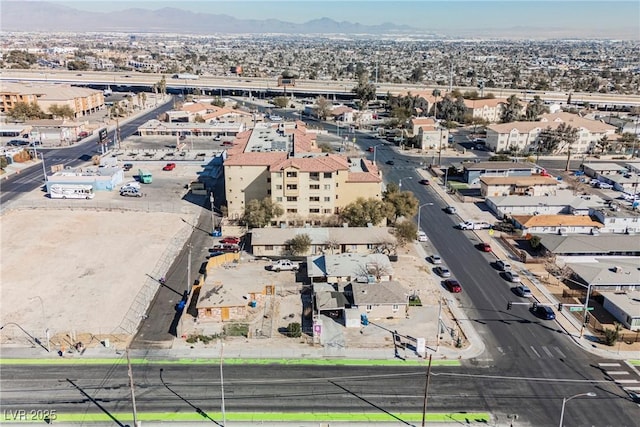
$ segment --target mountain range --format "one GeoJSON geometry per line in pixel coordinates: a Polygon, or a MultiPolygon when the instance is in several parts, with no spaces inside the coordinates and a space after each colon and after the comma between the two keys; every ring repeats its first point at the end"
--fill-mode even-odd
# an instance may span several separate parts
{"type": "Polygon", "coordinates": [[[206,34],[224,33],[229,34],[261,34],[268,33],[291,34],[386,34],[391,33],[406,34],[416,31],[412,27],[387,23],[376,25],[364,25],[347,21],[340,22],[327,18],[315,19],[301,24],[272,19],[259,20],[249,19],[238,19],[228,15],[197,13],[171,7],[153,10],[134,8],[111,12],[89,12],[54,3],[34,1],[4,1],[0,2],[0,12],[2,16],[2,31],[29,32],[116,32],[206,34]]]}

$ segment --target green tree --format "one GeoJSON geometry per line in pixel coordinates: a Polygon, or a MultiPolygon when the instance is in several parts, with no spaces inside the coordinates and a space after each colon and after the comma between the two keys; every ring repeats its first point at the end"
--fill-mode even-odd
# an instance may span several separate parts
{"type": "Polygon", "coordinates": [[[404,246],[409,242],[415,240],[417,235],[418,230],[417,225],[412,221],[408,220],[404,220],[399,222],[395,226],[395,236],[397,240],[399,246],[404,246]]]}
{"type": "Polygon", "coordinates": [[[541,244],[541,239],[538,235],[534,235],[529,239],[529,243],[531,247],[535,250],[539,249],[541,244]]]}
{"type": "Polygon", "coordinates": [[[219,97],[215,97],[211,102],[211,105],[216,106],[221,108],[225,106],[225,102],[219,97]]]}
{"type": "Polygon", "coordinates": [[[320,120],[325,120],[329,114],[331,110],[331,102],[324,97],[321,96],[316,99],[315,111],[317,116],[320,120]]]}
{"type": "Polygon", "coordinates": [[[527,104],[525,116],[527,121],[535,121],[541,114],[549,112],[549,108],[545,105],[543,100],[537,95],[535,95],[532,101],[527,104]]]}
{"type": "Polygon", "coordinates": [[[248,202],[245,208],[245,211],[242,220],[243,223],[252,228],[261,228],[266,226],[270,223],[272,219],[281,216],[284,212],[282,208],[278,205],[273,203],[273,201],[267,197],[262,200],[253,199],[248,202]]]}
{"type": "Polygon", "coordinates": [[[363,227],[370,223],[376,225],[386,218],[386,204],[381,200],[374,198],[366,199],[361,197],[344,207],[344,209],[340,213],[340,217],[352,227],[363,227]]]}
{"type": "Polygon", "coordinates": [[[637,135],[633,133],[625,132],[620,135],[619,142],[624,145],[623,146],[627,147],[631,147],[637,144],[638,142],[638,137],[637,135]]]}
{"type": "Polygon", "coordinates": [[[542,130],[538,136],[537,140],[538,152],[549,153],[555,152],[559,145],[560,141],[554,129],[549,126],[542,130]]]}
{"type": "Polygon", "coordinates": [[[507,123],[516,121],[521,118],[521,106],[519,98],[515,95],[511,95],[507,100],[506,104],[503,107],[500,118],[502,123],[507,123]]]}
{"type": "Polygon", "coordinates": [[[276,107],[281,108],[286,108],[288,104],[288,98],[286,97],[280,96],[282,97],[277,97],[273,99],[273,102],[276,107]]]}
{"type": "Polygon", "coordinates": [[[368,73],[364,72],[359,78],[358,85],[351,92],[355,93],[359,100],[360,109],[366,109],[368,103],[375,99],[376,99],[376,86],[369,82],[369,78],[368,73]]]}
{"type": "Polygon", "coordinates": [[[607,151],[608,151],[611,145],[611,141],[609,140],[607,135],[604,135],[603,137],[598,140],[595,144],[598,149],[600,150],[601,154],[604,154],[606,150],[607,151]]]}
{"type": "Polygon", "coordinates": [[[23,120],[41,119],[46,117],[46,114],[42,111],[37,103],[18,102],[13,106],[15,107],[6,113],[8,117],[13,120],[18,120],[25,121],[23,120]]]}
{"type": "Polygon", "coordinates": [[[423,78],[423,71],[422,67],[419,65],[412,70],[411,76],[410,74],[408,81],[415,83],[421,82],[423,78]]]}
{"type": "Polygon", "coordinates": [[[286,242],[286,244],[289,248],[289,252],[294,256],[298,255],[302,255],[306,254],[311,246],[312,241],[310,236],[307,234],[299,234],[294,237],[286,242]]]}
{"type": "Polygon", "coordinates": [[[383,194],[383,201],[387,206],[387,218],[393,226],[400,217],[410,218],[416,215],[419,203],[418,200],[412,192],[408,191],[400,191],[398,186],[394,184],[389,184],[386,190],[383,194]]]}
{"type": "Polygon", "coordinates": [[[81,61],[72,60],[74,61],[69,61],[67,64],[67,70],[85,71],[90,69],[90,68],[89,64],[85,61],[79,60],[81,61]]]}
{"type": "Polygon", "coordinates": [[[434,111],[434,118],[438,119],[437,118],[437,113],[438,99],[441,95],[441,91],[439,89],[435,89],[432,91],[432,95],[434,98],[434,103],[433,107],[434,111]]]}
{"type": "Polygon", "coordinates": [[[73,109],[68,105],[62,105],[54,104],[49,107],[48,111],[54,118],[58,117],[63,118],[67,118],[71,119],[75,118],[75,113],[73,109]]]}
{"type": "Polygon", "coordinates": [[[289,323],[287,327],[287,335],[291,338],[297,338],[301,337],[302,333],[301,325],[297,322],[292,322],[294,323],[289,323]]]}

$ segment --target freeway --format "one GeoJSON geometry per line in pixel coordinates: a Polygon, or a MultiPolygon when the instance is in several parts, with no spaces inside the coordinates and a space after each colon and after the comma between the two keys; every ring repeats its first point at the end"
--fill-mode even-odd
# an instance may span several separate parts
{"type": "MultiPolygon", "coordinates": [[[[277,77],[267,78],[227,76],[201,76],[196,80],[187,80],[173,79],[169,76],[161,74],[128,72],[107,72],[48,70],[3,70],[0,81],[20,81],[59,82],[82,85],[125,86],[152,86],[165,77],[168,86],[175,89],[188,88],[200,88],[206,90],[224,89],[228,90],[281,92],[283,88],[277,86],[277,77]]],[[[352,90],[358,83],[350,80],[339,81],[327,80],[296,80],[295,86],[287,86],[286,91],[292,93],[332,94],[353,97],[352,90]]],[[[570,94],[574,104],[586,103],[601,106],[640,106],[640,95],[629,95],[574,92],[570,94]]],[[[495,88],[484,88],[487,93],[491,92],[498,97],[507,97],[514,94],[525,100],[532,99],[536,94],[546,101],[566,103],[569,96],[569,92],[551,92],[517,89],[495,88]]],[[[445,92],[449,89],[445,86],[429,86],[409,84],[378,83],[377,88],[377,96],[384,96],[388,93],[396,94],[400,93],[426,91],[430,93],[435,87],[445,92]]],[[[477,87],[456,87],[462,91],[477,90],[477,87]]]]}
{"type": "MultiPolygon", "coordinates": [[[[66,148],[48,149],[38,149],[39,156],[43,156],[46,167],[54,165],[62,165],[66,167],[75,167],[88,163],[93,155],[100,153],[97,143],[98,136],[94,135],[78,143],[66,148]]],[[[2,190],[0,194],[0,206],[6,207],[8,202],[25,193],[30,192],[43,185],[44,179],[41,165],[35,165],[24,170],[19,174],[9,177],[2,182],[2,190]]],[[[136,132],[138,127],[147,121],[174,107],[171,101],[155,109],[135,117],[120,124],[120,136],[123,140],[136,132]]]]}

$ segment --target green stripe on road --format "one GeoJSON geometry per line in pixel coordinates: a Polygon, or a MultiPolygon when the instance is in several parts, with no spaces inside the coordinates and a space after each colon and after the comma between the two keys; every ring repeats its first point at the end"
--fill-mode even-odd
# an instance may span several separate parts
{"type": "Polygon", "coordinates": [[[640,360],[629,360],[628,362],[632,365],[636,366],[640,366],[640,360]]]}
{"type": "MultiPolygon", "coordinates": [[[[416,360],[405,360],[393,359],[389,360],[379,359],[364,360],[356,359],[279,359],[245,358],[230,358],[224,360],[224,364],[229,365],[314,365],[337,366],[425,366],[428,361],[416,360]]],[[[38,359],[20,359],[2,358],[0,362],[0,366],[5,365],[115,365],[127,363],[124,358],[116,358],[112,359],[104,358],[72,358],[38,359]]],[[[198,358],[194,359],[186,358],[175,359],[131,358],[131,364],[192,364],[196,365],[209,364],[219,364],[220,360],[216,358],[198,358]]],[[[460,360],[432,360],[432,366],[461,366],[460,360]]]]}
{"type": "MultiPolygon", "coordinates": [[[[398,422],[399,419],[408,422],[418,422],[422,420],[422,413],[396,413],[392,414],[380,413],[340,413],[336,412],[318,413],[276,412],[257,413],[225,412],[226,421],[263,422],[362,422],[398,422]]],[[[214,412],[199,414],[194,412],[182,413],[167,412],[163,413],[154,413],[138,412],[137,417],[138,421],[156,422],[161,421],[186,422],[201,421],[205,419],[222,420],[222,413],[214,412]]],[[[490,421],[490,413],[478,412],[465,412],[463,413],[426,413],[426,420],[430,422],[476,423],[486,423],[490,421]]],[[[114,420],[106,414],[100,413],[58,413],[53,423],[68,422],[111,422],[114,420]]],[[[126,413],[111,413],[113,417],[123,423],[131,422],[131,412],[126,413]]],[[[27,423],[42,422],[42,420],[29,420],[22,421],[5,420],[6,422],[27,423]]]]}

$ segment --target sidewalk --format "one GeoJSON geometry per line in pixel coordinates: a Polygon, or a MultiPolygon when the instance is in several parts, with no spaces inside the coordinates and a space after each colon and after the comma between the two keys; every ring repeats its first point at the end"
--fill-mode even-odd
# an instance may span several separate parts
{"type": "MultiPolygon", "coordinates": [[[[621,349],[617,346],[611,347],[599,343],[596,337],[585,328],[582,338],[580,335],[581,326],[579,321],[567,311],[562,311],[556,315],[556,321],[576,345],[580,346],[587,351],[600,357],[615,359],[640,359],[640,350],[636,350],[633,346],[624,345],[628,350],[621,349]]],[[[501,233],[496,231],[494,235],[490,236],[490,230],[475,230],[474,232],[481,241],[491,242],[492,252],[496,259],[508,259],[521,274],[523,278],[523,283],[529,286],[535,299],[538,303],[553,306],[555,312],[559,303],[543,284],[528,270],[526,265],[511,256],[509,251],[501,245],[499,237],[501,233]]],[[[491,217],[489,222],[495,222],[495,218],[486,212],[480,212],[473,203],[462,203],[455,197],[449,194],[443,189],[441,180],[431,174],[428,170],[418,169],[418,174],[434,183],[430,186],[447,205],[456,207],[459,216],[465,220],[487,220],[487,214],[491,217]]]]}

